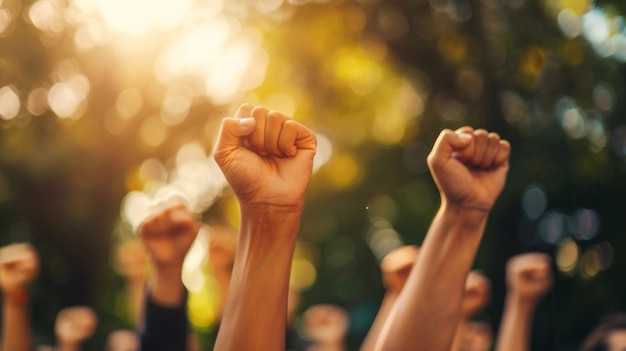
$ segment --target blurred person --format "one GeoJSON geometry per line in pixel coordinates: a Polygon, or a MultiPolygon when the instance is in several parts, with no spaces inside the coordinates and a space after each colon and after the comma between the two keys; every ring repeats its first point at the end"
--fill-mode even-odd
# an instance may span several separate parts
{"type": "Polygon", "coordinates": [[[182,272],[183,262],[198,233],[199,227],[194,215],[183,204],[173,203],[166,203],[162,208],[142,222],[137,230],[137,234],[145,248],[152,267],[152,273],[147,285],[147,292],[144,304],[144,313],[141,328],[141,351],[182,351],[187,349],[188,323],[186,308],[187,292],[182,282],[182,272]]]}
{"type": "Polygon", "coordinates": [[[302,320],[302,332],[315,343],[308,347],[306,351],[347,351],[346,340],[349,324],[349,319],[348,315],[344,309],[338,306],[325,304],[321,304],[312,306],[305,311],[302,320]]]}
{"type": "Polygon", "coordinates": [[[404,286],[417,257],[419,249],[416,245],[407,245],[395,249],[386,254],[381,262],[380,267],[384,285],[386,290],[381,305],[374,321],[365,339],[360,348],[361,351],[373,351],[385,322],[400,292],[404,286]]]}
{"type": "Polygon", "coordinates": [[[34,347],[34,341],[30,323],[29,309],[30,297],[29,287],[36,277],[38,272],[39,262],[37,252],[29,243],[20,243],[6,246],[0,248],[0,286],[3,296],[2,340],[0,349],[6,351],[31,351],[34,347]]]}
{"type": "Polygon", "coordinates": [[[486,351],[490,350],[493,342],[493,331],[490,325],[485,322],[477,322],[471,321],[466,324],[460,333],[459,344],[458,351],[486,351]]]}
{"type": "Polygon", "coordinates": [[[119,329],[112,332],[108,335],[107,340],[104,351],[140,351],[140,344],[139,337],[134,330],[126,329],[119,329]]]}
{"type": "Polygon", "coordinates": [[[507,262],[506,271],[507,293],[503,313],[496,344],[496,351],[530,351],[530,344],[533,318],[536,307],[542,298],[551,290],[553,283],[553,278],[551,266],[551,258],[545,253],[532,252],[514,256],[507,262]]]}
{"type": "Polygon", "coordinates": [[[55,332],[57,339],[57,351],[81,351],[85,342],[93,336],[96,330],[98,319],[94,310],[89,307],[83,306],[73,306],[62,309],[57,315],[55,323],[55,332]]]}
{"type": "Polygon", "coordinates": [[[626,350],[626,314],[619,313],[615,313],[605,317],[599,325],[588,335],[579,351],[621,351],[626,350]]]}
{"type": "Polygon", "coordinates": [[[237,244],[236,234],[232,228],[226,225],[221,224],[211,226],[209,233],[208,254],[209,265],[219,287],[220,295],[220,302],[217,314],[219,320],[221,318],[224,302],[227,296],[231,278],[233,262],[234,261],[237,244]]]}
{"type": "Polygon", "coordinates": [[[214,157],[238,199],[241,212],[240,232],[229,291],[215,348],[219,350],[284,350],[290,270],[304,204],[305,195],[311,177],[314,156],[316,151],[316,138],[313,132],[283,114],[269,110],[263,107],[243,104],[233,118],[223,118],[214,153],[214,157]]]}
{"type": "MultiPolygon", "coordinates": [[[[460,320],[457,329],[454,342],[451,350],[466,350],[471,348],[466,344],[476,335],[472,335],[476,332],[476,325],[472,324],[472,318],[487,306],[490,300],[491,294],[491,284],[488,278],[479,271],[474,270],[468,274],[465,285],[465,290],[462,302],[460,320]]],[[[488,344],[487,349],[492,345],[488,344]]]]}
{"type": "Polygon", "coordinates": [[[464,127],[454,132],[448,129],[441,132],[428,157],[428,165],[441,197],[441,204],[421,247],[419,256],[384,326],[375,350],[429,350],[450,350],[460,318],[465,281],[475,257],[490,212],[505,184],[510,146],[508,142],[500,139],[499,135],[481,129],[475,130],[469,127],[464,127]]]}
{"type": "Polygon", "coordinates": [[[145,249],[139,240],[127,240],[116,245],[114,251],[114,264],[117,272],[125,278],[125,289],[127,305],[130,321],[136,326],[139,320],[144,301],[145,290],[145,278],[148,259],[145,249]]]}

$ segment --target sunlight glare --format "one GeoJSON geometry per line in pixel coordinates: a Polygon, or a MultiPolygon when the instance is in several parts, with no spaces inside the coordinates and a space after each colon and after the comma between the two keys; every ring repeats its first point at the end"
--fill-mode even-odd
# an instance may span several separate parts
{"type": "Polygon", "coordinates": [[[194,1],[190,0],[168,1],[170,0],[89,0],[95,3],[95,7],[97,11],[101,16],[109,30],[113,32],[128,34],[136,36],[142,36],[154,30],[166,30],[178,25],[183,18],[188,12],[194,1]]]}

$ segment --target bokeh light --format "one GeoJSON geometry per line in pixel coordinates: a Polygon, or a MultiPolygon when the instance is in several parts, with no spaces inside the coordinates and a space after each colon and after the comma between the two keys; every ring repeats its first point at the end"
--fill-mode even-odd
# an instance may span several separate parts
{"type": "Polygon", "coordinates": [[[541,219],[539,223],[539,232],[540,236],[544,242],[551,244],[556,244],[560,242],[567,235],[568,223],[568,217],[560,211],[553,210],[546,213],[541,219]]]}
{"type": "Polygon", "coordinates": [[[600,221],[599,216],[595,210],[589,209],[579,209],[574,213],[570,219],[569,227],[574,237],[580,240],[588,240],[593,239],[597,235],[600,225],[600,221]]]}
{"type": "Polygon", "coordinates": [[[19,113],[21,104],[20,99],[18,93],[14,87],[10,86],[5,86],[0,89],[0,118],[6,120],[10,120],[16,117],[19,113]]]}
{"type": "Polygon", "coordinates": [[[569,239],[565,239],[559,246],[557,251],[555,260],[558,270],[567,275],[573,274],[578,264],[579,256],[579,249],[577,245],[573,240],[569,239]]]}
{"type": "Polygon", "coordinates": [[[537,219],[543,214],[547,207],[547,196],[544,189],[540,186],[536,185],[530,185],[524,192],[522,198],[522,205],[524,212],[529,218],[533,219],[537,219]]]}
{"type": "Polygon", "coordinates": [[[366,232],[365,238],[368,245],[379,261],[389,252],[403,245],[403,243],[400,236],[389,222],[383,219],[380,219],[370,225],[366,232]]]}

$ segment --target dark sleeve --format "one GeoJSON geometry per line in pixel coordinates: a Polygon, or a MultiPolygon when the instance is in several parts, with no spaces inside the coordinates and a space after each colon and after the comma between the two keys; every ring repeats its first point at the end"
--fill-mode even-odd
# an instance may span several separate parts
{"type": "Polygon", "coordinates": [[[150,293],[146,293],[143,326],[140,331],[141,337],[141,351],[186,351],[187,345],[188,323],[186,307],[187,303],[187,292],[180,307],[168,307],[159,305],[150,299],[150,293]]]}

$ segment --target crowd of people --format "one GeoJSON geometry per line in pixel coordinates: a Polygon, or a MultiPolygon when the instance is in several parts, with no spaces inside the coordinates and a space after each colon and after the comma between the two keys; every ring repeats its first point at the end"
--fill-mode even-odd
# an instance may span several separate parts
{"type": "MultiPolygon", "coordinates": [[[[551,290],[553,283],[551,258],[544,253],[532,252],[511,257],[506,268],[507,295],[501,322],[496,336],[489,324],[475,321],[474,317],[490,302],[491,281],[481,272],[471,270],[490,212],[504,186],[507,174],[510,145],[497,134],[464,126],[456,131],[442,130],[428,157],[428,165],[441,197],[441,205],[421,246],[403,246],[387,254],[380,266],[386,292],[377,315],[361,347],[363,351],[447,350],[464,351],[530,351],[533,316],[540,300],[551,290]]],[[[218,236],[212,243],[211,263],[225,301],[221,310],[219,331],[213,349],[218,350],[279,350],[338,351],[347,350],[346,337],[350,321],[345,309],[334,305],[316,305],[303,312],[301,326],[306,339],[299,343],[289,342],[297,296],[289,286],[291,264],[316,150],[316,137],[312,131],[283,114],[244,103],[232,118],[224,118],[213,154],[239,201],[241,220],[237,242],[218,236]]],[[[121,329],[110,333],[103,349],[109,351],[189,351],[202,349],[190,330],[187,313],[187,292],[181,278],[184,260],[199,232],[199,225],[193,213],[180,203],[169,203],[141,223],[137,231],[137,241],[120,246],[116,261],[127,282],[128,308],[136,321],[136,329],[121,329]],[[150,265],[149,276],[145,278],[145,264],[150,265]]],[[[29,286],[36,278],[39,264],[36,250],[29,244],[17,243],[0,248],[0,288],[3,298],[1,351],[26,351],[39,350],[78,351],[95,332],[98,321],[96,313],[88,306],[73,306],[59,311],[55,325],[56,345],[35,345],[29,312],[29,286]]],[[[585,351],[626,349],[626,316],[613,315],[595,329],[580,349],[585,351]]]]}

